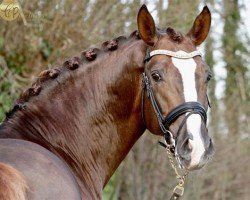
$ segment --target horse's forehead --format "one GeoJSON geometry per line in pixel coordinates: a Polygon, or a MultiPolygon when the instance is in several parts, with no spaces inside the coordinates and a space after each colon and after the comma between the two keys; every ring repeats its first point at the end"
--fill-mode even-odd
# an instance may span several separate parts
{"type": "Polygon", "coordinates": [[[182,40],[180,42],[174,41],[168,36],[166,35],[162,37],[161,38],[155,47],[155,49],[163,49],[173,51],[180,51],[191,52],[196,50],[196,49],[195,45],[194,45],[189,37],[184,36],[182,40]]]}
{"type": "MultiPolygon", "coordinates": [[[[163,36],[156,45],[153,50],[159,50],[157,49],[167,50],[175,52],[186,52],[191,53],[189,52],[197,51],[197,47],[193,44],[190,38],[186,36],[184,36],[182,41],[178,43],[178,42],[173,41],[170,37],[166,36],[163,36]]],[[[192,59],[196,64],[197,68],[197,69],[204,68],[206,68],[206,66],[200,56],[197,56],[192,59]]],[[[169,64],[167,65],[172,65],[173,63],[171,58],[167,56],[155,56],[155,61],[158,62],[156,61],[162,62],[163,60],[169,64]]],[[[181,62],[184,66],[188,67],[189,65],[187,64],[186,66],[185,62],[181,62]]]]}

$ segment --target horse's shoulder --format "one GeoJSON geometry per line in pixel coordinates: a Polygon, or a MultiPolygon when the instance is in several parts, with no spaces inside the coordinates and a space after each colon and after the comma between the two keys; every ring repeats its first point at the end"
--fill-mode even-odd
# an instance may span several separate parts
{"type": "Polygon", "coordinates": [[[80,199],[80,194],[78,185],[73,174],[68,166],[61,160],[55,155],[51,152],[39,145],[34,143],[22,140],[16,139],[0,139],[0,162],[4,163],[13,167],[23,174],[27,181],[29,189],[29,196],[33,199],[38,199],[46,195],[49,199],[69,199],[80,199]]]}

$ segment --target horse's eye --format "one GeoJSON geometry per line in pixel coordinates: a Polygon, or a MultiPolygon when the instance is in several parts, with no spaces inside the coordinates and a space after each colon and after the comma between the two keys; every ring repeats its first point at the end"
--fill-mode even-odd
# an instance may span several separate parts
{"type": "Polygon", "coordinates": [[[211,80],[213,76],[211,71],[210,70],[207,74],[206,81],[206,83],[210,81],[211,80]]]}
{"type": "Polygon", "coordinates": [[[158,82],[162,80],[161,76],[158,71],[153,71],[151,74],[151,75],[155,82],[158,82]]]}

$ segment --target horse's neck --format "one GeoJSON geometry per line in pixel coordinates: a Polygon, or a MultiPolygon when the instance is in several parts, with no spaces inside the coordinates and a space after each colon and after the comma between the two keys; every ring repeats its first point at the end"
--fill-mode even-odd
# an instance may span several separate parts
{"type": "Polygon", "coordinates": [[[143,70],[142,61],[145,49],[141,50],[138,46],[142,46],[139,40],[134,42],[115,52],[110,54],[104,54],[102,60],[97,60],[87,66],[83,66],[76,70],[71,72],[65,80],[60,80],[60,77],[57,78],[56,85],[53,91],[43,92],[31,102],[27,103],[27,106],[24,111],[16,113],[13,119],[9,120],[12,129],[8,129],[12,135],[36,142],[46,147],[63,158],[69,164],[84,187],[88,187],[89,193],[94,196],[99,193],[110,177],[136,141],[141,135],[145,129],[141,119],[141,112],[140,108],[141,100],[141,87],[140,76],[143,70]]]}

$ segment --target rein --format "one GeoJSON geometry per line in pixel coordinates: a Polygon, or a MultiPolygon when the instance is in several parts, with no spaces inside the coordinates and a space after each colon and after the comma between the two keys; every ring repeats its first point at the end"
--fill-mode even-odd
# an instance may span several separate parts
{"type": "Polygon", "coordinates": [[[202,105],[198,102],[186,102],[176,107],[167,114],[167,116],[163,116],[163,115],[155,97],[154,92],[147,74],[146,69],[147,64],[152,57],[158,55],[165,55],[181,59],[187,59],[192,58],[196,56],[201,56],[201,53],[198,51],[194,51],[190,53],[182,52],[175,52],[167,50],[157,50],[151,51],[147,50],[147,53],[144,59],[145,69],[144,67],[144,72],[142,75],[143,86],[142,95],[142,116],[145,126],[146,122],[144,116],[144,94],[147,90],[147,95],[150,100],[158,121],[159,126],[163,134],[164,139],[166,143],[159,142],[161,146],[167,149],[167,155],[170,161],[171,166],[174,170],[176,177],[179,181],[177,185],[174,189],[170,200],[175,200],[182,196],[184,192],[184,183],[189,171],[186,169],[182,176],[179,173],[174,161],[174,157],[179,158],[175,150],[176,141],[175,140],[178,136],[184,125],[189,116],[193,114],[199,114],[202,120],[206,125],[207,119],[207,115],[206,111],[202,105]],[[186,114],[185,118],[182,121],[176,134],[176,138],[174,138],[172,132],[171,134],[170,128],[171,124],[179,117],[184,114],[186,114]]]}

